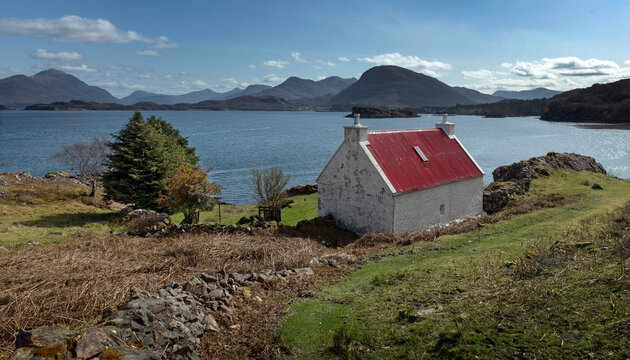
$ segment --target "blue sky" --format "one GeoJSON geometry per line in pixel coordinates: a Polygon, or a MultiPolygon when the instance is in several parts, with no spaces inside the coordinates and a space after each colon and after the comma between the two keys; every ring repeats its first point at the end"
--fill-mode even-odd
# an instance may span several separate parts
{"type": "Polygon", "coordinates": [[[630,77],[630,49],[626,39],[630,31],[630,1],[297,1],[60,1],[0,0],[0,77],[23,73],[29,75],[53,67],[69,72],[90,84],[101,86],[120,98],[136,90],[175,94],[208,88],[220,92],[257,83],[276,85],[291,75],[316,80],[327,76],[358,77],[370,67],[381,64],[395,64],[436,77],[450,85],[467,86],[490,94],[498,89],[522,90],[540,86],[563,90],[630,77]]]}

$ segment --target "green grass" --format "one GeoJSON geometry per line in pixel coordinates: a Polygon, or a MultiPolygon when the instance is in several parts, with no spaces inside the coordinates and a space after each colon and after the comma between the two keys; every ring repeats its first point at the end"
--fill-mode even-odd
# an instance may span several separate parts
{"type": "Polygon", "coordinates": [[[106,234],[122,230],[116,223],[117,212],[86,205],[81,200],[81,195],[86,189],[67,179],[63,179],[55,181],[34,178],[24,179],[19,183],[10,182],[9,186],[0,189],[10,195],[0,200],[0,246],[8,247],[23,244],[30,241],[37,241],[41,243],[62,242],[67,241],[90,234],[106,234]],[[15,201],[16,194],[23,194],[23,200],[29,201],[15,201]]]}
{"type": "MultiPolygon", "coordinates": [[[[317,217],[317,194],[312,194],[308,195],[298,195],[288,198],[295,202],[282,210],[282,223],[286,225],[294,225],[301,220],[310,219],[317,217]]],[[[248,217],[259,214],[257,206],[253,204],[247,205],[237,205],[225,204],[221,206],[221,224],[235,224],[243,217],[248,217]]],[[[216,205],[211,211],[203,211],[200,215],[200,221],[206,223],[219,223],[219,209],[216,205]]],[[[179,224],[183,219],[183,213],[171,214],[171,220],[179,224]]]]}
{"type": "Polygon", "coordinates": [[[514,277],[522,268],[521,260],[530,253],[547,249],[557,240],[570,240],[571,236],[597,237],[612,225],[608,214],[630,201],[630,183],[601,175],[567,170],[534,180],[531,191],[537,193],[585,193],[581,201],[559,208],[543,209],[467,233],[441,237],[436,242],[415,244],[403,249],[390,250],[390,255],[368,263],[342,280],[322,289],[309,298],[297,300],[276,337],[292,358],[307,359],[332,358],[569,358],[627,358],[630,354],[630,280],[617,281],[620,267],[613,261],[569,262],[568,270],[552,276],[517,282],[514,277]],[[413,315],[438,305],[444,307],[438,314],[419,316],[413,315]],[[586,183],[600,183],[606,190],[592,190],[586,183]],[[506,262],[518,265],[506,268],[506,262]]]}

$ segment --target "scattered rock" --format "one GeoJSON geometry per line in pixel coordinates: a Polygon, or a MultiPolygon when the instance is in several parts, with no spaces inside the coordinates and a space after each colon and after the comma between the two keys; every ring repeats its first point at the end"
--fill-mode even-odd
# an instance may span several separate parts
{"type": "MultiPolygon", "coordinates": [[[[97,357],[103,359],[159,359],[161,353],[163,358],[180,359],[200,359],[195,352],[200,349],[202,335],[210,331],[219,332],[221,327],[213,315],[217,313],[233,322],[235,310],[230,306],[233,296],[242,295],[248,298],[252,297],[251,288],[243,285],[279,280],[294,274],[313,275],[312,267],[277,271],[266,269],[250,274],[228,273],[223,270],[216,273],[204,273],[192,278],[182,286],[173,281],[153,294],[133,287],[129,291],[129,300],[114,309],[106,309],[100,317],[100,326],[87,331],[80,336],[74,349],[76,357],[84,359],[97,357]],[[142,344],[142,350],[127,346],[127,344],[142,344]]],[[[74,332],[58,327],[45,327],[28,331],[20,330],[16,342],[16,348],[11,359],[42,357],[65,359],[71,359],[70,344],[78,336],[74,332]],[[46,346],[55,348],[36,350],[46,346]]],[[[318,263],[336,265],[336,259],[318,259],[318,263]]],[[[260,303],[264,302],[260,296],[253,296],[253,300],[260,303]]],[[[239,329],[241,325],[235,324],[230,329],[239,329]]]]}
{"type": "Polygon", "coordinates": [[[313,275],[314,273],[312,269],[313,268],[307,267],[305,268],[301,268],[295,269],[296,274],[301,275],[313,275]]]}
{"type": "Polygon", "coordinates": [[[87,359],[101,353],[107,349],[108,341],[108,337],[104,330],[98,328],[89,330],[83,334],[77,343],[76,350],[77,357],[84,359],[87,359]]]}
{"type": "Polygon", "coordinates": [[[321,258],[313,257],[310,261],[311,266],[312,265],[324,265],[334,267],[338,266],[337,265],[337,260],[331,257],[321,258]]]}
{"type": "Polygon", "coordinates": [[[600,184],[596,183],[594,183],[591,188],[595,190],[602,190],[604,189],[600,184]]]}
{"type": "Polygon", "coordinates": [[[15,344],[17,348],[24,347],[33,347],[40,348],[52,346],[59,344],[65,345],[68,341],[74,338],[77,334],[67,329],[56,326],[46,326],[27,331],[20,329],[16,337],[15,344]]]}
{"type": "Polygon", "coordinates": [[[442,312],[444,309],[442,305],[439,304],[434,307],[431,307],[426,309],[420,310],[415,313],[416,316],[421,318],[436,314],[437,313],[442,312]]]}
{"type": "Polygon", "coordinates": [[[9,251],[6,247],[2,246],[0,246],[0,252],[9,252],[9,251]]]}
{"type": "Polygon", "coordinates": [[[1,179],[0,182],[0,186],[9,186],[9,183],[5,180],[1,179]]]}
{"type": "Polygon", "coordinates": [[[50,235],[62,236],[66,236],[66,234],[62,232],[51,232],[50,235]]]}
{"type": "Polygon", "coordinates": [[[33,246],[37,246],[41,245],[41,243],[37,241],[31,240],[26,243],[26,245],[33,246]]]}
{"type": "Polygon", "coordinates": [[[10,197],[9,193],[0,190],[0,199],[5,199],[10,197]]]}

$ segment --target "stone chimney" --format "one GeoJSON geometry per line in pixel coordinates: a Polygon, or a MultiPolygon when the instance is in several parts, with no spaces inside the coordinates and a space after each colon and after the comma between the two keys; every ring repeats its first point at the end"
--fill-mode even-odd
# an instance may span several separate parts
{"type": "Polygon", "coordinates": [[[351,143],[356,143],[363,142],[367,141],[368,127],[360,124],[360,114],[354,114],[354,125],[350,126],[344,126],[344,140],[351,143]]]}
{"type": "Polygon", "coordinates": [[[442,129],[451,139],[455,136],[454,130],[455,124],[449,122],[448,120],[448,116],[445,112],[445,114],[443,114],[442,122],[441,123],[437,123],[435,124],[436,128],[442,129]]]}

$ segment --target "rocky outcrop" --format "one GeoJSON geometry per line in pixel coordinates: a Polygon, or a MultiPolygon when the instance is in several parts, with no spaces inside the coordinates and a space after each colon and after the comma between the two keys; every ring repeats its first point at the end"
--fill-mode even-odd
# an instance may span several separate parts
{"type": "Polygon", "coordinates": [[[571,153],[561,153],[549,152],[546,156],[535,157],[505,166],[501,166],[493,171],[493,180],[496,182],[502,182],[523,179],[528,177],[535,178],[540,175],[549,175],[549,171],[560,168],[567,168],[579,171],[584,170],[599,173],[606,174],[605,168],[592,157],[571,153]]]}
{"type": "MultiPolygon", "coordinates": [[[[196,352],[201,346],[200,338],[206,332],[220,332],[218,317],[229,323],[233,321],[233,300],[235,296],[252,297],[251,287],[275,281],[286,281],[287,277],[314,275],[312,267],[276,271],[268,270],[247,274],[219,272],[201,274],[182,284],[173,282],[153,293],[131,288],[129,295],[129,300],[116,308],[106,309],[99,319],[99,325],[80,334],[58,326],[47,326],[28,331],[21,330],[16,338],[16,349],[10,359],[39,359],[44,358],[67,359],[86,359],[96,357],[118,359],[200,359],[196,352]]],[[[311,260],[312,265],[336,266],[338,258],[328,257],[311,260]]],[[[258,297],[254,297],[254,301],[263,301],[258,297]]]]}
{"type": "Polygon", "coordinates": [[[483,201],[483,207],[484,211],[490,214],[498,211],[507,205],[511,197],[526,193],[529,189],[532,178],[536,178],[540,176],[547,176],[555,169],[566,168],[581,171],[583,170],[598,173],[606,174],[605,168],[592,157],[571,153],[561,153],[549,152],[545,156],[535,157],[512,164],[499,167],[493,171],[493,182],[484,190],[483,201]]]}

